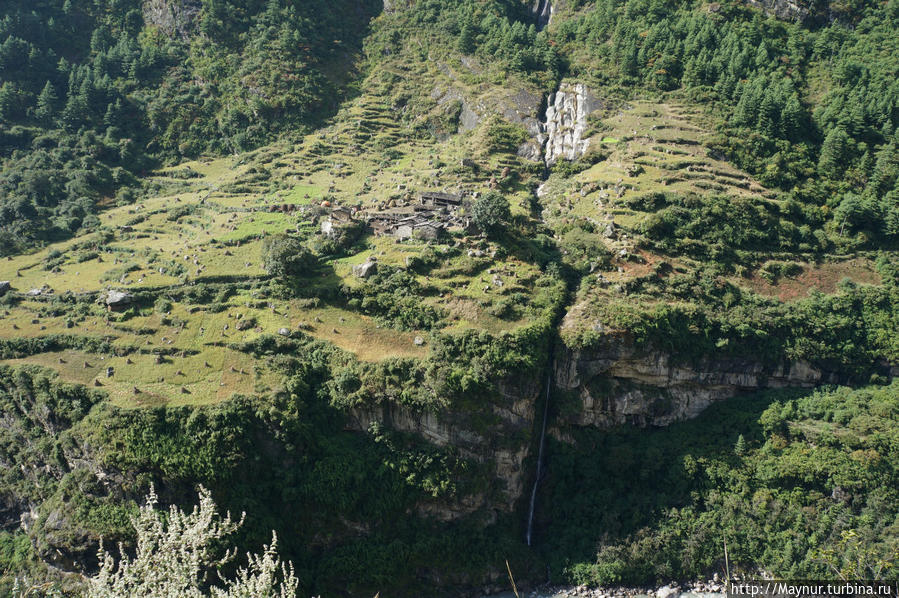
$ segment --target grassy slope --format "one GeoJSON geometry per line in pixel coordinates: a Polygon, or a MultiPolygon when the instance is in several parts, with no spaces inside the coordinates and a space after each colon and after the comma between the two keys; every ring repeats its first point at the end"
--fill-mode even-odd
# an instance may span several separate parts
{"type": "MultiPolygon", "coordinates": [[[[502,101],[515,86],[532,89],[528,82],[499,80],[487,67],[465,66],[452,51],[427,61],[415,50],[418,40],[411,36],[396,57],[379,61],[361,86],[362,94],[345,104],[327,126],[295,143],[277,143],[240,156],[188,162],[150,175],[157,189],[137,204],[113,208],[101,216],[112,236],[89,235],[0,263],[0,279],[10,279],[18,292],[47,285],[58,295],[86,292],[87,300],[76,306],[44,299],[10,301],[0,319],[0,339],[39,337],[61,333],[111,338],[116,355],[66,349],[6,360],[10,363],[35,363],[58,371],[63,379],[101,388],[117,406],[199,405],[226,401],[235,394],[265,394],[282,383],[281,375],[266,362],[229,346],[276,334],[282,326],[330,343],[371,364],[394,358],[428,359],[433,344],[415,345],[413,339],[428,332],[394,330],[342,300],[340,288],[360,286],[350,267],[376,255],[380,264],[404,266],[408,258],[449,250],[456,243],[462,251],[424,273],[414,273],[422,288],[420,300],[449,314],[438,331],[455,335],[474,330],[496,333],[520,330],[532,322],[530,314],[500,319],[495,308],[512,294],[522,293],[524,305],[534,304],[543,260],[523,250],[541,232],[552,234],[563,261],[574,267],[572,287],[580,288],[562,326],[565,332],[592,328],[608,305],[629,304],[648,307],[677,301],[668,290],[648,289],[634,299],[618,290],[655,273],[666,262],[673,276],[701,273],[713,262],[706,256],[667,251],[647,241],[644,225],[657,210],[631,201],[649,193],[720,194],[779,211],[784,199],[713,152],[718,115],[679,96],[639,92],[629,100],[612,102],[599,116],[591,147],[592,165],[575,174],[558,171],[549,178],[539,206],[547,231],[530,210],[531,190],[539,184],[538,169],[510,152],[485,152],[489,118],[471,132],[426,135],[422,128],[446,117],[446,109],[431,98],[433,89],[451,87],[486,104],[502,101]],[[424,189],[481,190],[508,165],[517,176],[504,190],[521,225],[508,240],[506,255],[471,263],[467,249],[494,250],[502,244],[461,236],[430,245],[366,236],[343,256],[328,259],[302,283],[325,298],[319,303],[283,298],[271,288],[261,260],[262,236],[299,230],[305,238],[317,229],[310,217],[267,211],[284,203],[315,207],[323,201],[367,208],[424,189]],[[140,290],[141,303],[126,315],[107,314],[97,299],[106,288],[140,290]],[[211,286],[213,299],[198,301],[183,296],[196,283],[211,286]],[[569,235],[572,222],[598,226],[583,233],[589,244],[569,235]],[[596,261],[608,285],[595,285],[589,262],[596,261]],[[173,296],[167,315],[153,307],[156,299],[173,296]],[[610,239],[600,232],[604,222],[614,222],[618,233],[610,239]],[[237,317],[257,320],[251,329],[236,331],[237,317]],[[508,282],[501,288],[492,285],[493,269],[508,282]],[[201,175],[195,178],[174,178],[186,167],[201,175]],[[474,158],[478,172],[460,165],[463,158],[474,158]],[[159,364],[153,355],[161,351],[168,355],[159,364]]],[[[739,264],[742,271],[716,272],[716,279],[781,305],[802,298],[812,286],[832,295],[843,277],[865,285],[882,285],[872,251],[826,255],[795,248],[757,248],[739,264]],[[767,262],[794,261],[801,269],[791,276],[763,277],[767,262]]],[[[581,536],[573,558],[590,563],[596,538],[581,536]]],[[[609,580],[586,564],[575,572],[584,581],[609,580]]],[[[572,521],[603,506],[574,504],[572,521]]],[[[639,580],[640,570],[612,573],[639,580]]],[[[703,554],[702,567],[715,562],[715,555],[703,554]]],[[[561,483],[551,491],[564,495],[570,488],[561,483]]],[[[733,446],[730,438],[717,448],[726,453],[733,446]]],[[[688,300],[702,305],[706,298],[698,294],[688,300]]],[[[578,453],[570,461],[591,458],[578,453]]]]}

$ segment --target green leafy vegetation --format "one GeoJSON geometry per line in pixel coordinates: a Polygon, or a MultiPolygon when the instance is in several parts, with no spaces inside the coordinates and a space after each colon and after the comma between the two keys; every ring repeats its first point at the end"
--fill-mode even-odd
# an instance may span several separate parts
{"type": "Polygon", "coordinates": [[[579,430],[576,445],[552,444],[553,475],[545,492],[554,509],[547,514],[545,551],[559,573],[578,584],[639,584],[672,579],[688,579],[714,572],[724,573],[724,542],[727,548],[732,573],[762,569],[782,578],[829,578],[836,569],[862,580],[878,573],[889,577],[899,566],[899,538],[897,534],[895,423],[899,406],[896,385],[858,389],[828,388],[812,392],[770,391],[713,405],[695,420],[656,430],[617,429],[610,431],[579,430]]]}

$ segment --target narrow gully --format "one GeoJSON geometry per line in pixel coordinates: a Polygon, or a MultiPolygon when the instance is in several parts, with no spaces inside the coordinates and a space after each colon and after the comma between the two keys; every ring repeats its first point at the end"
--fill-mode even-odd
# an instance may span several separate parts
{"type": "Polygon", "coordinates": [[[532,546],[532,540],[533,524],[537,495],[537,491],[543,475],[543,456],[545,441],[545,437],[552,381],[552,355],[550,355],[549,364],[546,381],[546,388],[542,424],[538,452],[536,473],[530,499],[526,536],[526,542],[528,546],[532,546]]]}

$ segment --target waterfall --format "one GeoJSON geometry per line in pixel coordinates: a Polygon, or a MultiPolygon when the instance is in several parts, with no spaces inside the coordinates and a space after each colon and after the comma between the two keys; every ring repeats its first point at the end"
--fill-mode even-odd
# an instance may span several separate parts
{"type": "Polygon", "coordinates": [[[531,7],[531,11],[537,22],[538,31],[544,29],[549,23],[551,19],[553,9],[551,0],[537,0],[531,7]]]}
{"type": "Polygon", "coordinates": [[[538,486],[541,480],[542,475],[543,455],[545,440],[545,436],[552,379],[552,361],[550,358],[550,364],[549,371],[547,375],[546,390],[543,417],[538,452],[536,474],[531,494],[530,501],[527,525],[526,540],[528,546],[532,546],[532,540],[533,522],[538,486]]]}

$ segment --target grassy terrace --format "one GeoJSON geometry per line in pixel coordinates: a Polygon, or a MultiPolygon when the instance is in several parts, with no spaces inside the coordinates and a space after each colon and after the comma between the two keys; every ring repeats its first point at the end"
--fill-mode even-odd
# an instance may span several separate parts
{"type": "MultiPolygon", "coordinates": [[[[406,268],[408,262],[429,252],[443,255],[455,245],[454,256],[414,275],[422,290],[421,302],[446,314],[439,328],[450,333],[473,328],[500,333],[529,323],[525,316],[496,315],[495,304],[510,295],[527,295],[541,272],[537,265],[514,256],[490,258],[499,245],[461,236],[430,245],[416,240],[399,243],[391,237],[362,236],[342,255],[324,257],[319,268],[302,283],[304,300],[273,292],[261,258],[265,237],[288,234],[307,240],[317,232],[322,203],[374,207],[405,198],[424,188],[483,190],[485,181],[518,159],[508,156],[482,156],[478,171],[457,167],[477,143],[474,132],[437,144],[419,142],[405,133],[378,97],[364,96],[346,107],[331,126],[296,143],[282,143],[234,158],[192,161],[158,171],[148,178],[149,194],[134,203],[111,208],[101,215],[102,230],[0,262],[0,279],[12,281],[13,288],[0,312],[0,339],[50,338],[60,334],[108,340],[112,351],[99,353],[67,348],[7,359],[3,363],[33,363],[56,370],[63,379],[104,389],[115,404],[126,406],[209,404],[237,394],[264,392],[279,384],[279,376],[265,363],[233,348],[286,330],[332,343],[363,361],[375,362],[390,358],[426,358],[430,343],[415,344],[416,337],[429,338],[426,330],[398,330],[346,304],[341,289],[357,289],[363,282],[352,274],[352,267],[373,257],[384,267],[406,268]],[[123,313],[108,312],[102,300],[109,289],[131,291],[139,300],[123,313]],[[483,259],[468,258],[469,248],[484,252],[483,259]],[[27,296],[32,289],[42,289],[40,297],[27,296]],[[205,289],[206,297],[195,297],[197,289],[205,289]]],[[[514,213],[529,219],[526,185],[520,181],[512,191],[514,213]]]]}

